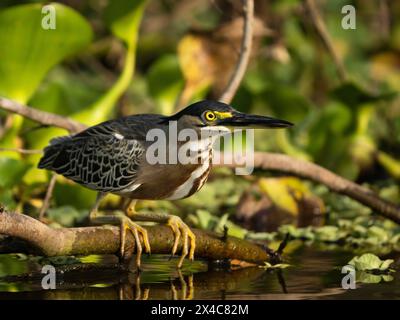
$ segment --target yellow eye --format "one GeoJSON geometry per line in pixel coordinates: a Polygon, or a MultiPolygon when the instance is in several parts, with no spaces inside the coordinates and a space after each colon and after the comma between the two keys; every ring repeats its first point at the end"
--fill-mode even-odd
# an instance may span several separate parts
{"type": "Polygon", "coordinates": [[[216,115],[211,111],[206,111],[208,112],[205,112],[204,116],[207,121],[214,121],[216,119],[216,115]]]}

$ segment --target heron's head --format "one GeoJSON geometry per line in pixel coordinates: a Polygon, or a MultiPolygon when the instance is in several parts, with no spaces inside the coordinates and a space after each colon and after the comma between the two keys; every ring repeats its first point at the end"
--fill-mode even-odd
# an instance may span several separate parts
{"type": "Polygon", "coordinates": [[[230,105],[217,101],[203,100],[190,105],[169,118],[169,120],[175,120],[181,122],[186,127],[191,127],[195,129],[204,130],[208,130],[229,131],[234,128],[250,129],[251,128],[282,128],[291,127],[293,124],[285,120],[277,119],[272,117],[257,115],[243,113],[236,110],[230,105]]]}

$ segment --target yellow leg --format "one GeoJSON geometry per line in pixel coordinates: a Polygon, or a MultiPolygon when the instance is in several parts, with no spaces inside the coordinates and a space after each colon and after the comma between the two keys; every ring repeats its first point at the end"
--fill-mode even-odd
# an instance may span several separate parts
{"type": "Polygon", "coordinates": [[[125,216],[104,216],[98,217],[97,214],[98,208],[101,201],[105,196],[106,194],[102,193],[98,193],[96,201],[93,207],[90,212],[90,219],[93,223],[100,224],[120,224],[120,254],[122,258],[125,252],[126,234],[127,230],[131,231],[133,235],[135,240],[136,250],[136,262],[137,268],[140,268],[141,260],[141,255],[143,250],[139,235],[143,236],[142,237],[146,252],[150,253],[150,246],[148,238],[147,230],[132,221],[132,220],[125,216]]]}
{"type": "Polygon", "coordinates": [[[121,227],[120,248],[120,254],[123,258],[125,248],[126,238],[126,234],[127,230],[131,231],[134,237],[136,246],[136,262],[137,268],[140,268],[141,262],[141,255],[143,250],[139,235],[139,233],[142,237],[146,252],[150,254],[150,246],[148,238],[147,230],[135,223],[129,218],[124,216],[119,217],[115,217],[119,219],[121,227]]]}
{"type": "MultiPolygon", "coordinates": [[[[137,214],[135,207],[137,201],[135,200],[131,200],[128,204],[128,205],[125,211],[127,216],[130,218],[129,221],[134,224],[132,220],[135,220],[135,217],[137,214]]],[[[151,254],[151,250],[147,234],[147,231],[141,227],[140,228],[145,231],[146,236],[144,238],[143,232],[139,231],[142,233],[144,241],[144,245],[147,253],[151,254]]],[[[138,226],[137,224],[134,225],[138,226]]]]}
{"type": "Polygon", "coordinates": [[[178,263],[178,268],[181,268],[184,260],[187,255],[189,255],[189,260],[194,261],[194,255],[196,244],[196,238],[194,234],[188,226],[184,223],[180,217],[176,216],[170,216],[168,219],[167,224],[172,230],[175,236],[174,242],[172,250],[172,255],[175,255],[181,237],[183,242],[182,254],[180,259],[178,263]],[[190,250],[189,247],[189,242],[190,244],[190,250]]]}
{"type": "Polygon", "coordinates": [[[178,268],[181,268],[184,260],[187,255],[190,260],[194,260],[194,256],[196,245],[196,237],[189,227],[184,223],[180,217],[163,213],[157,213],[153,212],[145,213],[137,213],[131,207],[130,211],[130,215],[133,220],[140,221],[149,221],[162,223],[166,223],[172,230],[174,234],[174,241],[172,249],[172,255],[175,255],[179,244],[182,239],[182,254],[179,260],[178,264],[178,268]]]}

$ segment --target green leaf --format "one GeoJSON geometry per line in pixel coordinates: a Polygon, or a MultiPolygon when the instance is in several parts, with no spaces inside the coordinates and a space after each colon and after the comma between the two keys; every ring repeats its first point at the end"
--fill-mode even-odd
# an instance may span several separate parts
{"type": "Polygon", "coordinates": [[[378,151],[377,155],[377,159],[380,164],[386,169],[389,174],[397,179],[400,179],[400,161],[399,161],[390,155],[382,151],[378,151]]]}
{"type": "Polygon", "coordinates": [[[383,270],[388,270],[390,266],[394,261],[393,259],[388,259],[384,261],[383,261],[379,268],[379,270],[385,271],[383,270]]]}
{"type": "Polygon", "coordinates": [[[57,222],[63,226],[65,226],[69,227],[74,225],[77,220],[80,220],[87,216],[87,212],[88,211],[84,210],[79,211],[74,208],[70,206],[64,206],[56,208],[50,209],[49,209],[47,213],[48,218],[57,222]]]}
{"type": "Polygon", "coordinates": [[[0,42],[2,46],[0,53],[0,95],[9,97],[23,103],[27,102],[39,85],[49,69],[67,57],[82,49],[91,41],[92,35],[91,27],[83,17],[71,8],[61,4],[53,3],[56,14],[56,28],[46,30],[42,28],[42,20],[45,16],[42,12],[43,4],[31,4],[14,6],[0,11],[0,42]]]}
{"type": "Polygon", "coordinates": [[[29,167],[29,165],[25,163],[12,158],[2,157],[0,160],[0,187],[8,188],[19,184],[29,167]]]}
{"type": "MultiPolygon", "coordinates": [[[[87,107],[71,115],[72,118],[89,126],[97,124],[108,119],[114,107],[118,100],[127,89],[132,79],[135,68],[137,38],[139,29],[139,25],[145,6],[146,1],[142,0],[133,2],[116,0],[117,1],[111,1],[106,10],[106,14],[110,27],[119,37],[124,36],[121,39],[125,41],[127,45],[127,50],[123,69],[119,77],[112,87],[102,95],[93,103],[87,107]],[[127,33],[118,33],[124,28],[127,33]]],[[[35,136],[31,141],[31,148],[36,149],[43,148],[51,138],[65,134],[65,131],[55,128],[50,128],[46,130],[40,130],[30,136],[35,136]]],[[[30,176],[29,182],[34,182],[36,176],[40,179],[44,179],[36,169],[30,176]]],[[[34,155],[30,159],[36,162],[39,157],[34,155]]]]}
{"type": "Polygon", "coordinates": [[[129,46],[134,45],[137,41],[138,30],[146,0],[137,0],[133,1],[119,0],[110,1],[105,13],[105,20],[107,24],[110,28],[114,35],[121,39],[129,46]]]}
{"type": "Polygon", "coordinates": [[[374,270],[379,270],[384,271],[388,269],[390,265],[393,261],[394,260],[390,259],[383,261],[380,258],[375,255],[370,253],[367,253],[360,256],[355,256],[352,260],[348,262],[348,264],[353,265],[356,269],[357,270],[361,271],[374,270]]]}
{"type": "Polygon", "coordinates": [[[213,221],[211,213],[205,210],[200,210],[200,209],[196,211],[196,214],[198,218],[199,223],[199,227],[205,230],[209,229],[213,221]]]}
{"type": "Polygon", "coordinates": [[[148,80],[150,94],[157,102],[160,113],[167,114],[171,114],[174,109],[175,103],[183,87],[183,78],[180,69],[178,59],[176,55],[164,55],[159,59],[150,67],[147,78],[148,80]]]}
{"type": "Polygon", "coordinates": [[[362,271],[357,274],[357,281],[363,283],[370,283],[368,284],[380,283],[382,279],[382,276],[369,273],[369,272],[362,271]]]}
{"type": "Polygon", "coordinates": [[[335,226],[325,226],[317,228],[315,230],[318,240],[323,241],[329,242],[333,242],[337,241],[343,237],[344,236],[343,232],[340,232],[339,228],[335,226]]]}
{"type": "Polygon", "coordinates": [[[143,0],[133,1],[116,0],[110,2],[106,10],[106,19],[114,35],[118,37],[126,43],[127,49],[123,70],[119,77],[112,87],[95,102],[84,110],[73,115],[72,118],[88,125],[93,125],[106,120],[109,116],[116,103],[121,96],[127,89],[132,79],[135,68],[137,40],[139,31],[139,25],[144,11],[145,5],[147,1],[143,0]]]}
{"type": "Polygon", "coordinates": [[[353,82],[350,82],[343,84],[333,90],[331,93],[335,98],[347,105],[352,106],[357,106],[361,104],[375,102],[381,100],[391,100],[397,96],[397,92],[387,92],[378,94],[372,93],[363,88],[357,84],[353,82]]]}

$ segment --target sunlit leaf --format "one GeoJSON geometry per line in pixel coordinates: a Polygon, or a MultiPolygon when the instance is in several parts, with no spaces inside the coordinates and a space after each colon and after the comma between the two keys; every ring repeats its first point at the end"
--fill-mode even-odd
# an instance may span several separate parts
{"type": "Polygon", "coordinates": [[[353,259],[348,262],[348,264],[353,265],[356,269],[357,270],[361,271],[370,270],[379,270],[383,271],[388,269],[390,265],[395,261],[391,259],[390,259],[383,261],[377,256],[373,254],[369,253],[362,254],[364,255],[354,257],[353,259]]]}
{"type": "Polygon", "coordinates": [[[91,41],[92,35],[91,27],[81,15],[69,7],[61,4],[53,3],[56,14],[56,28],[47,30],[42,27],[42,20],[45,16],[42,12],[43,4],[33,4],[14,6],[0,11],[0,41],[3,45],[0,51],[0,95],[9,97],[25,103],[35,91],[50,68],[69,56],[81,50],[91,41]]]}
{"type": "Polygon", "coordinates": [[[176,101],[179,95],[183,85],[183,79],[179,65],[178,58],[174,55],[164,55],[150,67],[147,78],[148,79],[149,89],[150,93],[157,103],[159,112],[167,115],[173,113],[176,101]]]}

